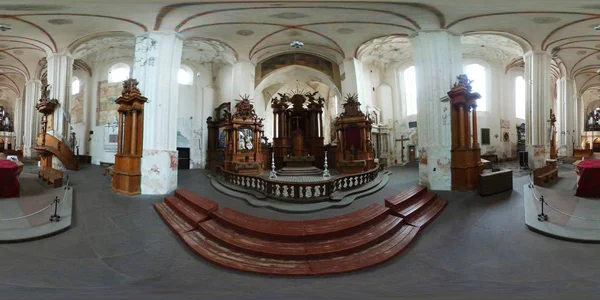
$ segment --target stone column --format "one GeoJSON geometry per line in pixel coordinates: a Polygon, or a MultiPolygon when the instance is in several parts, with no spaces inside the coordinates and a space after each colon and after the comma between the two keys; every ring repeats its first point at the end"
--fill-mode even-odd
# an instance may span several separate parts
{"type": "MultiPolygon", "coordinates": [[[[252,62],[248,61],[241,61],[234,64],[233,67],[232,74],[233,78],[232,83],[232,92],[234,99],[239,99],[239,95],[250,95],[250,100],[254,99],[255,66],[252,62]]],[[[261,104],[263,106],[265,105],[261,104]]]]}
{"type": "Polygon", "coordinates": [[[15,109],[13,121],[13,125],[15,137],[15,141],[13,146],[13,150],[21,149],[20,148],[22,143],[23,131],[23,99],[20,97],[16,99],[15,104],[15,109]]]}
{"type": "Polygon", "coordinates": [[[73,64],[73,59],[70,53],[62,53],[58,54],[53,54],[47,57],[47,75],[48,83],[50,86],[50,99],[58,99],[59,105],[53,115],[53,130],[48,132],[50,134],[60,139],[67,139],[69,131],[69,111],[71,92],[71,83],[73,64]]]}
{"type": "Polygon", "coordinates": [[[550,142],[548,133],[551,103],[551,55],[544,51],[530,51],[524,55],[525,67],[526,93],[526,142],[530,168],[539,168],[546,165],[546,153],[549,153],[550,142]]]}
{"type": "Polygon", "coordinates": [[[178,34],[169,32],[147,32],[136,37],[136,44],[134,58],[133,77],[139,81],[139,88],[143,96],[149,98],[144,108],[143,147],[141,165],[141,194],[166,194],[177,188],[177,152],[176,147],[179,85],[177,79],[177,75],[180,68],[182,52],[182,39],[178,34]]]}
{"type": "Polygon", "coordinates": [[[25,95],[24,109],[23,113],[24,117],[23,126],[23,145],[24,143],[23,156],[29,158],[37,154],[33,148],[35,146],[37,133],[40,126],[37,121],[39,112],[35,108],[36,105],[40,97],[41,87],[41,82],[38,80],[30,80],[26,82],[25,95]]]}
{"type": "Polygon", "coordinates": [[[559,89],[560,93],[558,93],[560,114],[557,113],[557,118],[560,123],[560,129],[557,131],[560,137],[558,146],[559,148],[559,155],[572,156],[573,154],[573,143],[576,143],[577,127],[576,121],[577,117],[577,106],[573,79],[566,77],[564,77],[559,80],[559,89]]]}
{"type": "MultiPolygon", "coordinates": [[[[342,65],[343,69],[341,76],[342,95],[353,94],[357,94],[359,102],[362,103],[360,107],[362,111],[366,113],[366,93],[369,91],[363,91],[363,84],[364,80],[363,71],[363,66],[361,61],[352,57],[344,60],[342,65]]],[[[340,99],[342,104],[346,99],[340,99]]]]}
{"type": "Polygon", "coordinates": [[[413,59],[415,63],[417,84],[418,132],[420,164],[419,165],[420,183],[434,190],[451,190],[451,138],[450,105],[448,101],[442,102],[442,98],[447,97],[447,93],[456,81],[456,77],[463,72],[460,36],[444,30],[437,31],[425,31],[417,32],[412,38],[413,59]]]}

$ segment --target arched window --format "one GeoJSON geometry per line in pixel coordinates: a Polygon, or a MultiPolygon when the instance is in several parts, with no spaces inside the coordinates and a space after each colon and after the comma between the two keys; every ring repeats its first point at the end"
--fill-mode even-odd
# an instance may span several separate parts
{"type": "Polygon", "coordinates": [[[477,102],[477,111],[487,111],[487,87],[486,82],[487,80],[486,75],[486,71],[485,67],[479,64],[469,64],[464,69],[465,73],[470,80],[473,80],[472,87],[472,91],[480,94],[481,98],[477,102]]]}
{"type": "Polygon", "coordinates": [[[179,70],[178,73],[178,83],[184,85],[192,85],[193,83],[193,71],[188,67],[184,65],[182,65],[179,70]]]}
{"type": "Polygon", "coordinates": [[[406,101],[406,115],[413,115],[417,114],[417,91],[416,74],[415,67],[411,66],[404,70],[403,76],[404,90],[405,97],[406,101]]]}
{"type": "Polygon", "coordinates": [[[110,68],[108,72],[108,82],[111,83],[117,82],[121,82],[128,79],[129,78],[130,70],[130,66],[126,64],[122,63],[117,63],[110,68]]]}
{"type": "Polygon", "coordinates": [[[522,76],[518,76],[515,80],[515,100],[516,114],[516,118],[525,119],[526,113],[526,90],[525,81],[523,77],[522,76]]]}
{"type": "Polygon", "coordinates": [[[72,95],[76,95],[79,94],[80,90],[80,81],[77,77],[73,77],[71,87],[71,93],[72,95]]]}

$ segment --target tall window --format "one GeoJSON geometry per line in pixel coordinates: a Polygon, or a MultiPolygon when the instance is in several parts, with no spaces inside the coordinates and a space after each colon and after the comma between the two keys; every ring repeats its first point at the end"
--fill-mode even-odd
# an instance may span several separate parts
{"type": "Polygon", "coordinates": [[[526,90],[525,81],[523,77],[522,76],[518,76],[515,80],[515,100],[516,114],[516,118],[525,119],[526,101],[526,90]]]}
{"type": "Polygon", "coordinates": [[[487,111],[487,99],[486,72],[485,67],[479,64],[469,64],[464,69],[465,73],[471,81],[473,79],[472,87],[472,91],[480,94],[481,98],[477,102],[477,111],[487,111]]]}
{"type": "Polygon", "coordinates": [[[189,67],[182,65],[178,72],[178,83],[184,85],[192,85],[193,83],[193,72],[189,67]]]}
{"type": "Polygon", "coordinates": [[[80,81],[77,77],[73,77],[72,83],[71,86],[71,93],[72,95],[76,95],[79,94],[80,90],[80,81]]]}
{"type": "Polygon", "coordinates": [[[130,73],[130,69],[129,65],[122,63],[117,63],[110,68],[108,72],[108,82],[111,83],[117,82],[121,82],[128,79],[130,73]]]}
{"type": "Polygon", "coordinates": [[[403,76],[404,82],[404,87],[406,103],[406,115],[413,115],[417,114],[417,92],[416,75],[415,68],[416,67],[412,66],[405,69],[403,76]]]}

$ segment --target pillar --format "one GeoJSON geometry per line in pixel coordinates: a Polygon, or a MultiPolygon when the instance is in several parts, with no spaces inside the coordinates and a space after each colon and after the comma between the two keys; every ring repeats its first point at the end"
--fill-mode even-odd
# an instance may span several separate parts
{"type": "Polygon", "coordinates": [[[23,134],[22,135],[23,129],[23,99],[20,97],[16,99],[15,104],[15,110],[13,122],[13,127],[15,136],[15,140],[13,145],[13,150],[21,150],[20,147],[21,147],[23,134]]]}
{"type": "Polygon", "coordinates": [[[574,82],[572,78],[564,77],[559,80],[558,88],[560,93],[558,94],[559,104],[559,110],[560,114],[557,113],[557,117],[560,127],[558,130],[560,138],[558,146],[559,148],[559,155],[569,156],[573,156],[573,144],[576,143],[576,135],[578,135],[576,122],[577,116],[577,99],[575,95],[574,82]]]}
{"type": "Polygon", "coordinates": [[[35,107],[40,97],[41,87],[41,82],[38,80],[28,80],[26,83],[25,94],[24,109],[23,113],[24,117],[23,126],[23,156],[29,158],[37,154],[33,148],[35,146],[37,133],[40,125],[38,123],[38,112],[35,107]]]}
{"type": "Polygon", "coordinates": [[[545,166],[546,154],[549,154],[550,139],[548,133],[551,103],[551,55],[544,51],[530,51],[524,55],[525,67],[526,93],[526,142],[530,168],[539,168],[545,166]]]}
{"type": "MultiPolygon", "coordinates": [[[[341,82],[343,95],[352,94],[358,94],[358,99],[361,104],[361,110],[366,113],[366,92],[363,91],[363,85],[364,79],[362,62],[356,58],[350,57],[352,58],[345,59],[342,64],[343,68],[343,72],[341,76],[342,80],[341,82]]],[[[346,99],[339,99],[343,102],[346,99]]]]}
{"type": "Polygon", "coordinates": [[[177,165],[178,157],[176,148],[179,86],[177,80],[177,75],[180,68],[182,52],[182,39],[178,34],[169,32],[147,32],[136,37],[136,43],[132,78],[139,80],[139,88],[143,96],[148,98],[144,112],[143,148],[141,164],[141,194],[166,194],[177,188],[177,165]]]}
{"type": "Polygon", "coordinates": [[[413,57],[415,62],[417,85],[417,104],[418,114],[417,118],[419,141],[419,166],[420,184],[426,185],[429,189],[438,190],[451,190],[451,138],[450,105],[448,101],[442,101],[455,83],[458,75],[462,73],[462,54],[460,36],[444,30],[437,31],[425,31],[417,32],[412,38],[413,57]]]}
{"type": "MultiPolygon", "coordinates": [[[[234,64],[232,74],[233,77],[232,82],[232,92],[234,99],[240,99],[239,96],[242,95],[250,95],[249,99],[254,100],[254,93],[255,71],[256,67],[252,62],[248,61],[241,61],[234,64]]],[[[263,106],[265,104],[260,104],[263,106]]]]}
{"type": "Polygon", "coordinates": [[[48,132],[50,134],[60,139],[67,139],[69,131],[69,111],[71,92],[71,81],[73,66],[73,57],[68,53],[60,53],[56,54],[52,54],[47,57],[47,75],[48,83],[50,86],[50,99],[58,99],[59,105],[53,115],[53,130],[48,132]]]}

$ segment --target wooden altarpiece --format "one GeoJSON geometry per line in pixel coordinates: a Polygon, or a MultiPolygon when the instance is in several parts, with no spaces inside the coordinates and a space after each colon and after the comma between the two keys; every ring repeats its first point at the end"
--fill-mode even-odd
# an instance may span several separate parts
{"type": "Polygon", "coordinates": [[[214,122],[212,118],[208,118],[207,122],[209,130],[209,160],[206,164],[211,168],[217,168],[222,166],[225,170],[230,172],[249,175],[258,175],[262,174],[264,167],[261,143],[264,132],[262,123],[263,119],[257,116],[248,96],[240,96],[241,100],[235,105],[235,113],[231,114],[225,106],[220,106],[217,110],[217,118],[214,122]]]}
{"type": "Polygon", "coordinates": [[[483,172],[480,152],[480,148],[477,135],[478,131],[476,110],[477,104],[477,100],[481,98],[480,94],[471,92],[470,80],[463,74],[457,77],[458,81],[448,93],[450,99],[451,109],[451,129],[452,141],[451,158],[452,190],[464,191],[476,189],[479,175],[483,172]]]}
{"type": "Polygon", "coordinates": [[[357,94],[346,95],[346,103],[343,103],[344,111],[335,121],[335,128],[339,143],[336,156],[337,167],[340,172],[346,174],[358,173],[373,169],[375,167],[374,158],[374,151],[372,141],[372,120],[360,110],[360,105],[357,94]]]}
{"type": "Polygon", "coordinates": [[[323,123],[322,119],[324,98],[317,96],[318,92],[304,93],[301,91],[295,91],[289,94],[283,94],[279,93],[279,97],[274,97],[271,101],[274,117],[273,150],[276,167],[280,168],[284,166],[289,167],[307,167],[315,165],[319,167],[323,166],[324,158],[324,150],[323,123]]]}
{"type": "Polygon", "coordinates": [[[137,87],[138,83],[136,79],[128,79],[123,82],[123,88],[122,95],[114,101],[119,105],[118,112],[118,131],[117,152],[115,155],[115,163],[112,175],[111,187],[114,192],[127,195],[136,195],[141,193],[141,164],[143,140],[144,106],[148,99],[142,96],[141,93],[137,87]]]}

